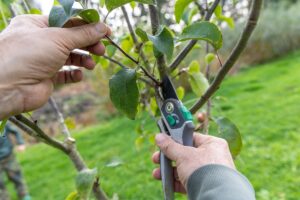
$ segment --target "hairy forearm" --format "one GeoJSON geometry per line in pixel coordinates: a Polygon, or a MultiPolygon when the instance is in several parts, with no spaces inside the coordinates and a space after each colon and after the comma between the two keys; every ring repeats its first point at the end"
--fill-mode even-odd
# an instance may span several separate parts
{"type": "Polygon", "coordinates": [[[2,84],[4,83],[0,83],[0,120],[2,120],[11,116],[22,112],[22,106],[23,104],[21,94],[18,89],[13,87],[13,86],[2,84]]]}

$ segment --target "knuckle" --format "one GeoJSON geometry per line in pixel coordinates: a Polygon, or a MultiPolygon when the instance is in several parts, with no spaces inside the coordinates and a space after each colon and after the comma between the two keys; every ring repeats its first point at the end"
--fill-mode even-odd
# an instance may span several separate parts
{"type": "Polygon", "coordinates": [[[219,138],[217,142],[219,146],[225,149],[229,148],[228,147],[228,143],[225,139],[219,138]]]}
{"type": "Polygon", "coordinates": [[[96,32],[93,28],[87,27],[82,29],[83,33],[85,36],[87,40],[87,42],[92,43],[93,43],[94,40],[95,42],[95,36],[98,35],[94,33],[96,32]]]}

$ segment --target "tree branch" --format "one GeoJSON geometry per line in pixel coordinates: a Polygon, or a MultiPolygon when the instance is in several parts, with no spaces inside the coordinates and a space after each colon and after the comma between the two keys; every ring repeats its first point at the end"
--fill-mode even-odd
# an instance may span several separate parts
{"type": "Polygon", "coordinates": [[[63,115],[59,109],[57,104],[53,97],[50,97],[49,101],[48,101],[49,103],[52,107],[57,117],[61,127],[62,132],[65,137],[65,142],[70,143],[75,143],[75,139],[72,138],[69,130],[65,123],[65,119],[64,119],[63,115]]]}
{"type": "Polygon", "coordinates": [[[46,134],[45,134],[43,130],[41,130],[39,126],[38,126],[33,122],[29,120],[21,114],[14,117],[19,121],[19,122],[28,127],[34,131],[38,137],[43,139],[43,142],[53,147],[62,151],[67,154],[69,153],[69,151],[65,145],[61,142],[53,138],[52,138],[46,134]]]}
{"type": "MultiPolygon", "coordinates": [[[[197,40],[191,40],[187,45],[179,54],[172,63],[169,67],[169,69],[171,72],[175,70],[184,59],[189,53],[196,44],[197,42],[197,40]]],[[[209,10],[207,12],[205,16],[205,21],[209,21],[211,17],[214,12],[214,11],[218,5],[220,1],[221,0],[215,0],[213,4],[209,10]]]]}
{"type": "Polygon", "coordinates": [[[212,84],[206,92],[201,98],[201,99],[194,104],[191,109],[191,112],[194,113],[202,107],[207,101],[219,88],[222,82],[227,74],[234,65],[237,60],[245,48],[249,39],[253,32],[256,26],[257,22],[258,21],[263,0],[253,0],[252,6],[247,23],[240,38],[232,52],[218,73],[214,80],[212,84]]]}
{"type": "MultiPolygon", "coordinates": [[[[157,34],[160,25],[159,16],[157,9],[154,5],[149,5],[150,15],[151,22],[152,32],[153,35],[157,34]]],[[[161,80],[167,73],[166,68],[167,68],[166,64],[165,57],[164,55],[158,55],[157,57],[156,55],[157,64],[161,80]]]]}
{"type": "Polygon", "coordinates": [[[124,16],[131,36],[135,45],[135,47],[138,53],[139,51],[141,56],[141,57],[143,61],[146,66],[147,69],[149,69],[149,67],[150,67],[145,55],[142,49],[142,45],[140,44],[139,43],[136,35],[133,29],[133,27],[130,21],[126,8],[123,5],[121,8],[124,16]]]}

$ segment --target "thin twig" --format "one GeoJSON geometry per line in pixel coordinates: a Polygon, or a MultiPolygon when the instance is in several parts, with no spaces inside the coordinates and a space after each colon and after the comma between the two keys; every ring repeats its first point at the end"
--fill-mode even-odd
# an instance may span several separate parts
{"type": "Polygon", "coordinates": [[[253,0],[252,6],[246,27],[245,27],[241,36],[235,47],[223,66],[218,73],[214,80],[212,84],[203,96],[192,106],[191,111],[193,113],[194,113],[202,107],[207,101],[219,88],[226,75],[227,75],[230,70],[234,65],[241,54],[245,48],[249,39],[253,32],[255,28],[260,15],[261,8],[263,0],[253,0]]]}
{"type": "Polygon", "coordinates": [[[156,86],[159,86],[160,84],[161,83],[157,80],[156,79],[153,75],[149,74],[151,73],[147,71],[144,67],[140,66],[140,67],[145,74],[147,76],[154,82],[156,86]]]}
{"type": "Polygon", "coordinates": [[[102,57],[108,60],[113,63],[117,64],[118,65],[122,68],[124,69],[127,68],[127,67],[118,61],[108,56],[104,55],[102,57]]]}
{"type": "Polygon", "coordinates": [[[128,54],[117,44],[108,36],[105,36],[109,41],[111,44],[111,45],[115,46],[118,50],[122,52],[122,54],[123,54],[132,61],[136,64],[137,64],[138,66],[139,62],[128,54]]]}
{"type": "Polygon", "coordinates": [[[143,51],[142,46],[138,41],[137,37],[133,29],[133,27],[130,21],[126,8],[123,5],[121,8],[126,22],[131,36],[135,45],[135,47],[139,53],[139,54],[141,57],[143,61],[146,66],[147,69],[149,69],[149,67],[150,67],[145,55],[143,51]]]}
{"type": "MultiPolygon", "coordinates": [[[[185,58],[196,44],[197,42],[197,40],[191,40],[183,50],[182,50],[171,64],[169,67],[169,69],[171,72],[174,71],[185,58]]],[[[206,14],[205,17],[204,21],[209,21],[214,11],[218,5],[220,1],[221,0],[215,0],[213,4],[206,14]]]]}
{"type": "Polygon", "coordinates": [[[217,58],[221,68],[223,65],[218,52],[216,51],[217,58]]]}
{"type": "Polygon", "coordinates": [[[69,144],[70,143],[75,143],[75,139],[71,137],[71,134],[67,126],[66,126],[64,117],[62,113],[59,109],[57,104],[54,98],[52,97],[50,97],[48,103],[49,101],[49,103],[52,107],[55,113],[58,118],[58,120],[60,124],[62,132],[65,137],[65,142],[69,144]]]}

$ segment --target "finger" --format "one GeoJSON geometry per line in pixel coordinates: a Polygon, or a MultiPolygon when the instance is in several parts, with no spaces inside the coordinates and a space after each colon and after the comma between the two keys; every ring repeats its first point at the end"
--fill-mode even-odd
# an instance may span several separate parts
{"type": "Polygon", "coordinates": [[[158,151],[154,153],[152,157],[152,159],[153,163],[158,164],[160,163],[160,151],[159,153],[158,151]]]}
{"type": "Polygon", "coordinates": [[[80,82],[82,80],[83,76],[82,71],[77,69],[78,70],[66,71],[61,71],[57,73],[53,79],[54,84],[60,84],[73,83],[80,82]]]}
{"type": "Polygon", "coordinates": [[[70,50],[76,49],[76,48],[80,49],[86,47],[96,44],[100,39],[107,35],[108,31],[109,31],[107,26],[103,23],[97,23],[95,24],[91,24],[83,25],[79,27],[67,28],[58,28],[52,29],[56,34],[58,41],[60,40],[61,44],[62,45],[66,47],[70,50]]]}
{"type": "Polygon", "coordinates": [[[155,179],[160,180],[161,180],[161,175],[160,168],[157,168],[153,170],[152,175],[155,179]]]}
{"type": "Polygon", "coordinates": [[[86,48],[86,50],[95,55],[99,55],[100,56],[104,55],[105,51],[105,46],[100,42],[99,42],[95,44],[86,48]]]}
{"type": "Polygon", "coordinates": [[[213,138],[215,137],[211,136],[210,136],[197,133],[194,133],[193,140],[194,138],[194,146],[197,147],[198,147],[206,143],[212,139],[213,138]]]}
{"type": "Polygon", "coordinates": [[[90,70],[94,69],[94,68],[96,64],[92,58],[93,57],[86,55],[88,56],[84,55],[79,55],[71,53],[68,59],[65,64],[66,65],[72,65],[80,67],[83,67],[90,70]]]}
{"type": "Polygon", "coordinates": [[[180,157],[182,158],[186,156],[185,153],[185,147],[177,143],[168,136],[165,134],[158,134],[155,139],[156,141],[157,146],[159,147],[164,154],[165,155],[170,159],[174,161],[177,161],[180,157]]]}

